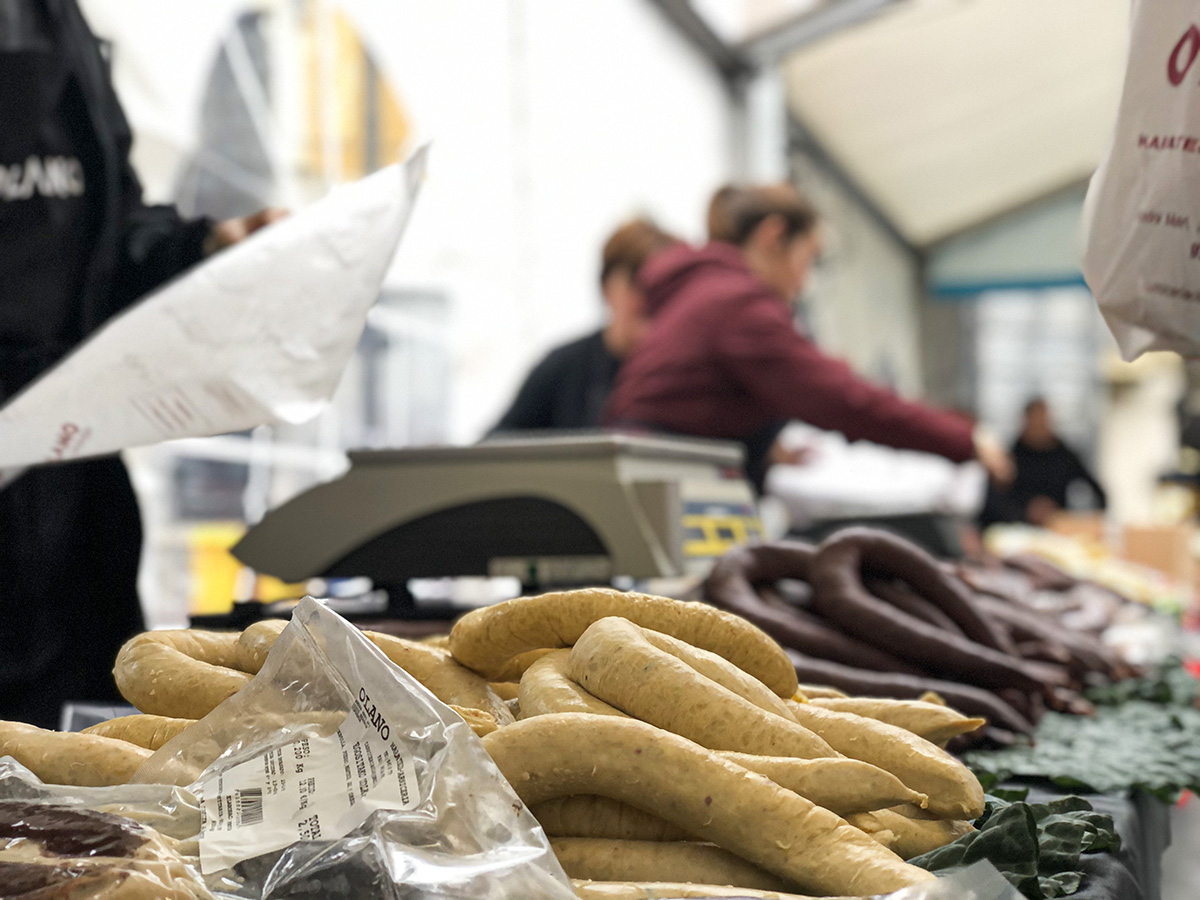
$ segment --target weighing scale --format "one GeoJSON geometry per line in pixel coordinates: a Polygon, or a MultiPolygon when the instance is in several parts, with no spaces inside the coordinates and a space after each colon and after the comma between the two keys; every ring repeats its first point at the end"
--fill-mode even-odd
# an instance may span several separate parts
{"type": "Polygon", "coordinates": [[[706,440],[589,433],[494,439],[474,446],[353,452],[349,472],[335,481],[318,486],[268,513],[233,549],[234,556],[255,570],[293,583],[316,577],[366,577],[389,592],[389,615],[419,616],[406,587],[411,579],[481,576],[519,578],[525,590],[611,583],[615,578],[650,579],[705,575],[713,561],[733,545],[763,538],[754,495],[742,472],[742,450],[738,445],[706,440]]]}

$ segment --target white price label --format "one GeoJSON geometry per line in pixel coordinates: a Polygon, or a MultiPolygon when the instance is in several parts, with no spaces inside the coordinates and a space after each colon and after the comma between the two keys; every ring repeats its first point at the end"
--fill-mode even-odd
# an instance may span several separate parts
{"type": "Polygon", "coordinates": [[[359,826],[377,809],[412,809],[420,803],[413,759],[392,736],[390,726],[375,707],[365,689],[360,689],[358,702],[336,733],[325,738],[304,738],[262,754],[200,782],[201,815],[200,860],[203,874],[229,868],[239,862],[304,841],[339,839],[359,826]]]}

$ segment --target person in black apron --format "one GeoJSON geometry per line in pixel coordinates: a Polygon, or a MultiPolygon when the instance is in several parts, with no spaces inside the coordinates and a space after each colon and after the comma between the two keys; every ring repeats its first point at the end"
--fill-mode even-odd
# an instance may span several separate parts
{"type": "MultiPolygon", "coordinates": [[[[74,0],[0,0],[0,404],[4,403],[118,311],[196,262],[278,216],[274,211],[214,226],[210,220],[183,220],[172,207],[143,205],[140,184],[128,161],[132,136],[111,85],[106,63],[74,0]]],[[[118,701],[111,669],[120,644],[143,627],[136,585],[142,537],[136,498],[120,458],[107,458],[32,469],[0,490],[0,718],[54,727],[64,700],[118,701]]]]}

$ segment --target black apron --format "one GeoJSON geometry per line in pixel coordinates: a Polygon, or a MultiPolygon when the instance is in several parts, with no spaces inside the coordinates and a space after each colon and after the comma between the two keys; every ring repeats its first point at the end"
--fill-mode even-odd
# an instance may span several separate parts
{"type": "MultiPolygon", "coordinates": [[[[0,492],[0,718],[55,727],[64,700],[114,702],[119,699],[110,673],[121,642],[143,628],[136,583],[141,544],[140,521],[135,497],[120,459],[112,458],[32,469],[0,492]]],[[[0,0],[0,403],[66,354],[88,332],[81,294],[104,217],[114,215],[102,186],[108,177],[83,92],[56,43],[55,24],[38,0],[0,0]]]]}

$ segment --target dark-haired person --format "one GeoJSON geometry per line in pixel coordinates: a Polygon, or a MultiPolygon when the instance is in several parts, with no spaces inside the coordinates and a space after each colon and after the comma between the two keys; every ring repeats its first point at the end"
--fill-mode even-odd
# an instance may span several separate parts
{"type": "MultiPolygon", "coordinates": [[[[0,0],[0,404],[6,401],[117,312],[211,252],[236,241],[281,214],[273,211],[216,225],[206,220],[184,221],[172,207],[143,205],[140,184],[128,161],[132,136],[108,78],[108,64],[73,0],[0,0]]],[[[34,468],[0,490],[0,718],[55,727],[63,700],[118,701],[110,670],[122,642],[143,627],[136,587],[142,536],[137,501],[119,457],[34,468]]]]}
{"type": "Polygon", "coordinates": [[[907,400],[856,375],[846,363],[826,355],[794,328],[788,304],[801,290],[820,247],[815,210],[789,185],[766,185],[727,195],[720,208],[729,240],[712,242],[701,248],[677,245],[650,259],[638,275],[652,322],[644,337],[620,371],[605,415],[610,425],[740,441],[747,447],[747,471],[758,469],[774,438],[769,432],[780,420],[793,419],[892,447],[930,452],[960,463],[977,458],[995,479],[1008,480],[1012,464],[1004,449],[978,431],[968,418],[907,400]]]}
{"type": "MultiPolygon", "coordinates": [[[[781,436],[790,421],[784,417],[768,424],[744,442],[746,449],[746,475],[759,494],[764,492],[767,473],[774,465],[802,465],[811,460],[814,452],[813,447],[794,447],[785,443],[781,436]]],[[[759,186],[728,184],[718,189],[710,199],[706,215],[707,238],[709,242],[738,243],[739,214],[748,204],[752,203],[759,186]]],[[[804,336],[813,341],[807,311],[798,294],[788,299],[793,323],[804,336]]]]}
{"type": "Polygon", "coordinates": [[[630,354],[644,332],[647,320],[644,295],[636,283],[637,272],[649,257],[679,242],[646,219],[634,219],[617,228],[605,242],[601,256],[600,286],[609,315],[605,328],[552,350],[528,375],[510,406],[491,433],[539,430],[584,429],[600,427],[603,409],[622,361],[630,354]]]}
{"type": "Polygon", "coordinates": [[[1024,407],[1022,429],[1011,448],[1017,473],[1010,486],[990,488],[981,520],[984,526],[998,522],[1021,521],[1044,526],[1057,513],[1068,507],[1068,495],[1072,485],[1081,484],[1090,489],[1095,508],[1102,510],[1106,508],[1107,498],[1103,488],[1075,451],[1062,441],[1054,429],[1048,405],[1044,398],[1034,397],[1024,407]]]}

